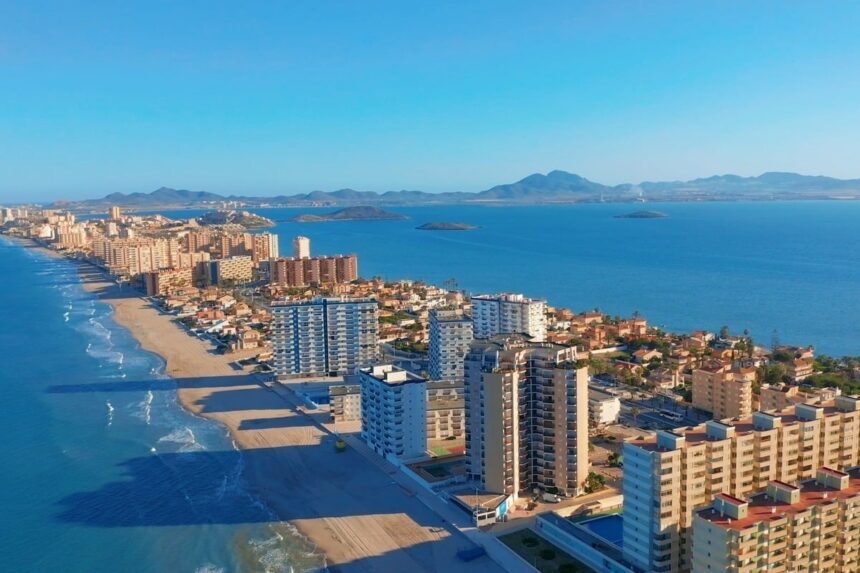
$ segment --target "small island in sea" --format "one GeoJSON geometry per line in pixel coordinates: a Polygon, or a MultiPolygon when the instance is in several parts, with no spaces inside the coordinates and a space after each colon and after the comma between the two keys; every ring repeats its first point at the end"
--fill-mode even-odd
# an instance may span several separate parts
{"type": "Polygon", "coordinates": [[[616,215],[615,218],[641,219],[665,218],[669,216],[664,212],[643,210],[621,215],[616,215]]]}
{"type": "Polygon", "coordinates": [[[301,223],[335,221],[372,220],[404,220],[408,218],[401,214],[387,211],[371,206],[356,206],[345,208],[332,212],[320,215],[310,214],[304,214],[294,217],[291,221],[301,223]]]}
{"type": "Polygon", "coordinates": [[[415,228],[419,230],[438,231],[465,231],[477,229],[479,227],[465,223],[443,222],[428,222],[415,228]]]}
{"type": "Polygon", "coordinates": [[[214,211],[206,213],[197,218],[197,222],[202,225],[212,225],[237,224],[247,228],[254,228],[271,227],[276,224],[270,219],[250,212],[244,211],[226,210],[228,211],[214,211]]]}

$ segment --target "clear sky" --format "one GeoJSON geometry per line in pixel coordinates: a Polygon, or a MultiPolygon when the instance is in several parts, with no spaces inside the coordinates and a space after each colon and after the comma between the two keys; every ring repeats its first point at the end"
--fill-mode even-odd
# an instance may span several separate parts
{"type": "Polygon", "coordinates": [[[450,2],[185,2],[38,2],[22,2],[0,1],[0,201],[96,197],[111,192],[150,191],[162,185],[223,193],[270,194],[350,187],[365,190],[473,191],[552,169],[564,169],[606,184],[695,177],[730,172],[749,176],[775,169],[860,178],[860,2],[557,1],[553,2],[454,1],[450,2]]]}

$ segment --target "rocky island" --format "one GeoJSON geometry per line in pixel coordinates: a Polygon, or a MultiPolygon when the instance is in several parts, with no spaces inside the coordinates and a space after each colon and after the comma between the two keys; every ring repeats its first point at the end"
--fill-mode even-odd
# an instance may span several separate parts
{"type": "Polygon", "coordinates": [[[270,219],[256,214],[244,211],[227,210],[229,211],[214,211],[203,214],[201,217],[197,218],[197,222],[202,225],[238,224],[246,228],[272,227],[276,224],[270,219]]]}
{"type": "Polygon", "coordinates": [[[662,218],[669,217],[666,213],[658,211],[653,211],[643,210],[621,215],[616,215],[615,218],[638,219],[645,219],[662,218]]]}
{"type": "Polygon", "coordinates": [[[415,228],[419,230],[440,231],[464,231],[477,229],[479,227],[472,225],[463,223],[443,222],[428,222],[415,228]]]}
{"type": "Polygon", "coordinates": [[[408,218],[401,214],[387,211],[371,206],[358,206],[354,207],[349,207],[321,215],[305,214],[294,217],[291,221],[301,223],[335,221],[376,220],[404,220],[408,218]]]}

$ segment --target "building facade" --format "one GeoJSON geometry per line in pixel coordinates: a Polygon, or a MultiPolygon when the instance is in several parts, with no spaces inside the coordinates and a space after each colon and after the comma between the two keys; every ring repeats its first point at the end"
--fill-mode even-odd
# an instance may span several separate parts
{"type": "Polygon", "coordinates": [[[427,450],[426,417],[427,383],[425,379],[392,365],[379,365],[359,370],[361,406],[362,437],[369,447],[385,458],[396,460],[407,460],[423,457],[427,450]]]}
{"type": "Polygon", "coordinates": [[[272,337],[275,371],[279,378],[353,374],[356,368],[371,365],[378,358],[378,307],[375,300],[355,298],[319,298],[308,301],[272,303],[273,326],[272,337]]]}
{"type": "Polygon", "coordinates": [[[466,451],[469,474],[486,491],[518,496],[535,488],[556,488],[570,495],[578,494],[588,474],[588,368],[577,368],[575,349],[552,344],[531,342],[520,335],[508,335],[474,342],[465,362],[466,451]]]}
{"type": "Polygon", "coordinates": [[[442,440],[452,438],[461,438],[465,433],[464,384],[462,379],[459,380],[427,381],[427,440],[442,440]]]}
{"type": "Polygon", "coordinates": [[[474,324],[474,338],[479,339],[485,339],[501,334],[523,334],[538,342],[544,341],[546,337],[546,301],[527,298],[520,294],[505,293],[496,295],[479,295],[471,298],[472,311],[472,317],[474,324]]]}
{"type": "Polygon", "coordinates": [[[361,420],[361,394],[360,385],[351,384],[349,385],[334,385],[329,387],[329,400],[331,417],[333,422],[342,422],[357,421],[361,420]]]}
{"type": "Polygon", "coordinates": [[[342,284],[354,281],[358,278],[358,257],[354,255],[340,255],[328,257],[302,258],[281,258],[274,262],[272,273],[272,282],[288,287],[301,287],[315,285],[342,284]]]}
{"type": "Polygon", "coordinates": [[[209,284],[216,285],[221,285],[228,282],[237,283],[243,283],[250,282],[253,278],[254,263],[250,256],[235,256],[227,258],[214,260],[208,263],[209,270],[208,277],[209,284]]]}
{"type": "Polygon", "coordinates": [[[754,377],[742,372],[733,370],[732,365],[720,362],[712,362],[692,371],[692,402],[694,407],[713,413],[715,419],[723,419],[750,416],[753,410],[753,401],[752,388],[754,377]]]}
{"type": "Polygon", "coordinates": [[[298,259],[303,259],[310,258],[310,240],[308,237],[300,236],[296,236],[293,240],[293,258],[298,259]]]}
{"type": "Polygon", "coordinates": [[[589,389],[588,394],[589,415],[594,426],[603,426],[617,423],[621,410],[621,405],[618,397],[599,390],[589,389]]]}
{"type": "Polygon", "coordinates": [[[855,468],[848,473],[821,467],[815,478],[793,485],[774,480],[768,483],[766,490],[744,500],[725,494],[717,494],[711,507],[699,510],[694,517],[692,573],[713,573],[727,571],[739,573],[773,572],[810,573],[839,573],[860,570],[860,482],[860,469],[855,468]]]}
{"type": "Polygon", "coordinates": [[[462,380],[464,375],[464,359],[468,352],[473,339],[472,320],[463,314],[462,310],[456,309],[445,310],[434,309],[429,312],[429,345],[428,349],[429,357],[429,374],[431,380],[462,380]]]}
{"type": "Polygon", "coordinates": [[[841,469],[856,466],[860,460],[860,403],[857,399],[841,396],[823,405],[800,405],[775,413],[755,412],[751,417],[725,422],[713,421],[688,429],[672,432],[658,431],[655,436],[627,441],[624,445],[624,468],[623,485],[624,503],[623,546],[625,558],[642,569],[659,573],[690,570],[692,542],[690,534],[694,512],[710,504],[716,494],[725,493],[742,499],[765,488],[771,479],[791,483],[814,478],[819,467],[841,469]]]}

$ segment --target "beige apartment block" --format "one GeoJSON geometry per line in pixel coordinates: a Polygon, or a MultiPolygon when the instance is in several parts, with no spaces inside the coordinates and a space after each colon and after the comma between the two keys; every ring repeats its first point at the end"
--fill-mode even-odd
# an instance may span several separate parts
{"type": "Polygon", "coordinates": [[[718,572],[753,573],[764,571],[771,573],[830,573],[857,572],[860,566],[860,468],[846,473],[822,467],[814,479],[793,485],[778,481],[770,481],[766,490],[745,500],[724,494],[717,494],[711,507],[700,510],[694,515],[692,573],[714,573],[718,572]]]}
{"type": "Polygon", "coordinates": [[[695,407],[713,413],[715,419],[723,419],[749,416],[752,412],[752,384],[754,380],[747,372],[742,369],[733,370],[730,364],[719,362],[711,362],[692,372],[692,402],[695,407]]]}
{"type": "Polygon", "coordinates": [[[837,388],[815,388],[805,392],[800,390],[799,386],[783,384],[775,386],[763,385],[760,392],[759,399],[759,409],[763,411],[781,410],[799,403],[820,403],[832,400],[841,394],[841,390],[837,388]]]}
{"type": "Polygon", "coordinates": [[[516,496],[533,490],[554,487],[570,495],[578,494],[588,474],[588,368],[577,366],[575,349],[549,343],[529,342],[523,335],[508,335],[474,342],[465,362],[466,447],[469,472],[485,491],[516,496]]]}
{"type": "Polygon", "coordinates": [[[428,381],[427,386],[427,440],[441,440],[451,438],[461,438],[465,432],[464,385],[462,380],[443,380],[441,381],[428,381]]]}
{"type": "Polygon", "coordinates": [[[624,502],[623,549],[627,560],[643,569],[656,572],[689,571],[691,566],[691,528],[695,511],[709,505],[716,494],[723,493],[742,499],[765,488],[772,479],[792,483],[816,477],[817,468],[828,467],[840,470],[858,465],[860,461],[860,400],[840,395],[833,401],[818,405],[801,404],[779,412],[756,412],[750,417],[735,421],[710,421],[702,425],[673,432],[658,431],[656,435],[630,440],[624,444],[624,469],[623,484],[624,502]]]}

